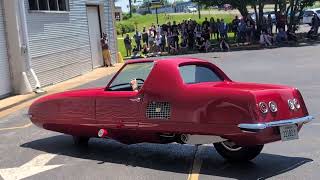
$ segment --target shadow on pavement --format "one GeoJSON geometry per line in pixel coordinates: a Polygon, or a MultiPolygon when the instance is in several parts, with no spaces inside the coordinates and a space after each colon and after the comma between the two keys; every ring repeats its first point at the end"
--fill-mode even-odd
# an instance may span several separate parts
{"type": "MultiPolygon", "coordinates": [[[[91,138],[88,148],[79,148],[73,145],[71,136],[60,135],[37,140],[23,144],[21,147],[33,149],[50,153],[73,157],[98,161],[98,164],[111,163],[123,164],[128,166],[149,168],[157,170],[175,172],[188,174],[192,165],[194,156],[196,151],[196,147],[191,145],[169,144],[162,145],[145,143],[128,145],[122,144],[116,141],[91,138]]],[[[313,160],[311,159],[300,157],[290,157],[263,153],[258,156],[254,161],[245,163],[236,164],[232,164],[225,161],[218,155],[212,146],[207,146],[196,156],[203,161],[200,175],[209,175],[239,179],[263,179],[287,172],[313,160]]]]}

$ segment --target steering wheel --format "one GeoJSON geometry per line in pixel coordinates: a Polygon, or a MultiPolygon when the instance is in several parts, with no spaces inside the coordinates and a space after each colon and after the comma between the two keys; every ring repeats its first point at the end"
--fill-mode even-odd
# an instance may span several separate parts
{"type": "Polygon", "coordinates": [[[144,83],[145,80],[140,78],[136,78],[137,81],[142,81],[144,83]]]}

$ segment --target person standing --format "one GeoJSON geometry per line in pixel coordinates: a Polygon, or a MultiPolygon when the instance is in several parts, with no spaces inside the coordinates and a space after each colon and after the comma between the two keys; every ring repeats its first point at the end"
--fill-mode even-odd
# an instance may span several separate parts
{"type": "Polygon", "coordinates": [[[267,32],[268,34],[272,34],[273,32],[272,33],[273,25],[273,21],[271,15],[272,14],[268,14],[267,20],[267,24],[268,28],[267,26],[267,32]]]}
{"type": "Polygon", "coordinates": [[[210,35],[211,39],[215,38],[216,36],[216,30],[217,32],[216,28],[216,24],[215,21],[213,17],[211,17],[210,20],[209,24],[210,26],[210,35]]]}
{"type": "Polygon", "coordinates": [[[221,23],[219,18],[218,18],[216,23],[216,27],[217,31],[216,30],[216,35],[218,42],[220,40],[220,36],[219,29],[220,23],[221,23]]]}
{"type": "Polygon", "coordinates": [[[239,23],[240,22],[237,15],[236,17],[235,15],[235,17],[232,22],[232,31],[234,34],[234,40],[236,41],[238,33],[238,29],[239,23]]]}
{"type": "Polygon", "coordinates": [[[104,64],[107,68],[108,66],[113,67],[112,63],[111,62],[111,57],[109,48],[108,41],[107,37],[105,33],[103,33],[101,40],[100,40],[102,48],[102,51],[104,63],[104,64]]]}
{"type": "Polygon", "coordinates": [[[316,13],[313,15],[312,22],[312,26],[314,33],[315,36],[316,34],[317,36],[319,27],[320,23],[320,20],[317,14],[316,13]]]}
{"type": "Polygon", "coordinates": [[[147,44],[148,47],[148,32],[146,31],[146,27],[143,27],[142,36],[142,40],[143,44],[147,44]]]}
{"type": "Polygon", "coordinates": [[[221,19],[221,21],[218,27],[218,30],[220,34],[221,39],[223,37],[226,39],[228,39],[227,33],[228,31],[228,26],[224,21],[224,19],[221,19]]]}
{"type": "Polygon", "coordinates": [[[210,24],[206,16],[205,19],[202,24],[203,28],[204,26],[209,27],[210,24]]]}
{"type": "Polygon", "coordinates": [[[246,41],[246,23],[244,19],[241,19],[238,26],[238,40],[237,44],[239,45],[240,43],[244,44],[246,41]]]}
{"type": "Polygon", "coordinates": [[[133,37],[135,41],[136,45],[136,46],[140,52],[141,48],[142,50],[141,41],[141,35],[139,31],[137,29],[136,32],[133,37]]]}
{"type": "Polygon", "coordinates": [[[131,52],[132,48],[131,43],[131,37],[130,39],[129,35],[128,33],[124,39],[124,42],[126,51],[127,57],[130,56],[131,56],[131,52]]]}

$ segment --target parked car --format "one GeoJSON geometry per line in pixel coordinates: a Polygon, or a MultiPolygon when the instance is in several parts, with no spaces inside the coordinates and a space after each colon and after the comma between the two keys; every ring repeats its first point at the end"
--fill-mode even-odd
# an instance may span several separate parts
{"type": "MultiPolygon", "coordinates": [[[[276,24],[276,16],[274,11],[270,11],[268,12],[264,12],[263,16],[266,18],[268,18],[269,13],[271,15],[272,23],[275,24],[276,24]]],[[[250,13],[251,18],[256,22],[256,18],[257,20],[255,13],[250,13]]]]}
{"type": "Polygon", "coordinates": [[[312,19],[314,15],[314,14],[318,14],[317,15],[320,19],[320,8],[315,8],[317,9],[309,9],[304,11],[302,21],[303,24],[307,24],[311,25],[312,23],[312,19]]]}
{"type": "Polygon", "coordinates": [[[218,7],[219,10],[223,10],[227,11],[228,10],[232,10],[233,8],[231,4],[223,4],[219,6],[218,7]]]}
{"type": "Polygon", "coordinates": [[[185,13],[192,13],[197,12],[197,8],[193,6],[187,6],[184,10],[185,13]]]}
{"type": "Polygon", "coordinates": [[[206,144],[213,143],[218,153],[228,160],[237,161],[246,161],[255,158],[261,151],[265,144],[281,140],[285,141],[298,139],[298,133],[304,124],[309,122],[314,118],[309,115],[302,96],[298,89],[292,87],[280,85],[239,82],[232,81],[223,71],[213,64],[203,60],[191,58],[170,58],[172,59],[127,61],[111,80],[106,87],[70,91],[51,95],[41,98],[31,105],[28,113],[31,120],[35,125],[45,129],[72,135],[76,144],[81,145],[86,145],[89,139],[95,137],[115,139],[123,143],[137,143],[142,142],[159,143],[206,144]],[[132,79],[136,79],[139,90],[133,91],[131,83],[132,79]]]}

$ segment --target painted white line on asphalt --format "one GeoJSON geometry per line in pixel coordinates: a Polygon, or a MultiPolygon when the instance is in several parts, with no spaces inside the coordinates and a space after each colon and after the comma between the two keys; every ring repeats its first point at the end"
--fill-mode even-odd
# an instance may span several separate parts
{"type": "Polygon", "coordinates": [[[57,155],[53,154],[43,154],[36,157],[30,161],[19,167],[3,169],[0,169],[0,177],[1,177],[5,180],[18,180],[38,174],[42,172],[47,171],[61,166],[63,165],[44,165],[46,164],[57,155]]]}
{"type": "Polygon", "coordinates": [[[31,124],[33,123],[29,123],[27,124],[22,126],[18,126],[5,128],[0,128],[0,131],[10,130],[21,129],[27,128],[33,125],[31,124]]]}

